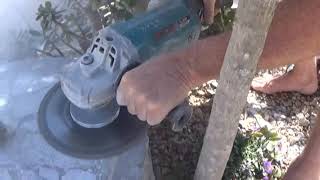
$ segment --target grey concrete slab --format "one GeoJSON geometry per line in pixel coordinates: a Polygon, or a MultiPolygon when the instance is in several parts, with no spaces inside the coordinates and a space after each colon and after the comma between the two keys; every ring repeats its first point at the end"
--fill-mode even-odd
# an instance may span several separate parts
{"type": "Polygon", "coordinates": [[[126,152],[120,155],[105,159],[93,160],[89,160],[74,158],[61,153],[52,148],[44,139],[39,132],[36,120],[37,118],[37,111],[41,100],[49,88],[53,86],[59,79],[59,73],[64,66],[68,61],[60,59],[48,59],[44,60],[35,60],[15,61],[11,63],[0,65],[0,164],[0,179],[3,180],[132,180],[151,179],[153,177],[151,161],[148,157],[148,136],[126,152]],[[145,171],[146,163],[149,170],[145,171]]]}

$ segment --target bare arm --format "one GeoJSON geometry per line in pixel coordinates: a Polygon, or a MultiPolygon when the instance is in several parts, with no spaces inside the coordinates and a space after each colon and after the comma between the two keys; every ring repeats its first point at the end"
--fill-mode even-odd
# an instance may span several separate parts
{"type": "MultiPolygon", "coordinates": [[[[314,0],[303,1],[299,0],[283,0],[276,11],[271,28],[269,32],[265,47],[259,64],[259,68],[272,68],[288,64],[292,64],[300,60],[308,58],[312,59],[312,57],[320,53],[320,23],[319,19],[320,15],[320,0],[314,0]]],[[[193,85],[198,85],[208,80],[216,78],[219,74],[224,57],[225,52],[229,41],[230,33],[226,33],[221,35],[201,40],[192,45],[188,50],[181,53],[181,56],[194,57],[187,59],[191,75],[190,79],[194,80],[193,85]]]]}
{"type": "MultiPolygon", "coordinates": [[[[218,77],[223,61],[228,44],[230,33],[221,34],[221,35],[200,40],[192,44],[189,48],[176,52],[159,56],[126,73],[123,77],[117,92],[117,100],[120,105],[127,106],[130,113],[137,115],[142,120],[146,120],[152,125],[160,123],[169,112],[187,96],[189,90],[207,81],[218,77]]],[[[320,49],[320,22],[317,17],[320,17],[320,0],[283,0],[278,8],[269,33],[266,44],[259,66],[261,68],[270,68],[282,65],[293,63],[306,58],[310,58],[318,53],[320,49]]]]}

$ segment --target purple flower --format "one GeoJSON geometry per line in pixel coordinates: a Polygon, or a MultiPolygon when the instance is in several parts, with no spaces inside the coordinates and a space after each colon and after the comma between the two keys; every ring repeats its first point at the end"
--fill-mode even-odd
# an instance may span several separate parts
{"type": "Polygon", "coordinates": [[[263,161],[263,164],[264,172],[268,174],[272,174],[273,169],[271,161],[263,161]]]}
{"type": "Polygon", "coordinates": [[[269,177],[268,176],[264,176],[263,179],[264,180],[269,180],[269,177]]]}

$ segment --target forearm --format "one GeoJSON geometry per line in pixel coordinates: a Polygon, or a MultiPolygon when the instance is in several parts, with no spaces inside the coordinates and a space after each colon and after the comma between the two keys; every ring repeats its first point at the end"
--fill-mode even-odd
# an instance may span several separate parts
{"type": "MultiPolygon", "coordinates": [[[[259,63],[259,68],[272,68],[288,64],[292,64],[298,61],[315,56],[320,50],[320,22],[317,17],[320,17],[320,0],[314,0],[302,1],[300,0],[284,0],[277,9],[267,38],[264,50],[259,63]]],[[[218,77],[223,61],[230,37],[230,33],[226,33],[218,36],[206,38],[206,39],[197,41],[182,53],[186,64],[189,66],[192,81],[194,85],[198,85],[211,79],[214,79],[218,77]]]]}

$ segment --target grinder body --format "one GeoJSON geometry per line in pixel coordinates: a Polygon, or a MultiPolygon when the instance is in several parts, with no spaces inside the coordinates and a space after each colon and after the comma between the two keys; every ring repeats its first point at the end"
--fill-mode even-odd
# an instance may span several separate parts
{"type": "MultiPolygon", "coordinates": [[[[162,2],[160,6],[124,22],[117,23],[102,29],[95,38],[85,54],[76,61],[65,66],[60,78],[60,83],[51,88],[41,102],[38,114],[38,125],[41,133],[48,143],[57,150],[69,155],[82,158],[97,159],[109,157],[123,152],[146,138],[147,134],[147,124],[141,121],[135,116],[130,114],[125,107],[120,107],[116,101],[116,91],[123,75],[129,70],[138,66],[160,54],[169,52],[184,47],[194,40],[198,39],[200,33],[202,12],[202,0],[174,0],[170,2],[166,0],[166,3],[162,2]]],[[[187,102],[183,102],[175,108],[165,118],[172,121],[174,131],[180,131],[191,116],[191,109],[187,102]]]]}
{"type": "Polygon", "coordinates": [[[186,46],[190,41],[198,39],[200,33],[202,8],[201,1],[195,0],[176,0],[167,3],[163,3],[162,6],[153,9],[145,14],[140,15],[131,20],[113,25],[110,27],[123,36],[130,40],[139,53],[139,63],[149,59],[153,56],[179,48],[186,46]]]}
{"type": "MultiPolygon", "coordinates": [[[[83,56],[75,63],[70,64],[65,70],[61,79],[61,87],[65,95],[72,102],[71,113],[74,120],[82,126],[89,128],[99,128],[111,123],[118,115],[120,108],[115,100],[117,88],[123,74],[129,70],[145,62],[154,56],[165,53],[184,47],[192,41],[198,39],[200,33],[202,9],[201,1],[195,0],[175,0],[175,1],[164,3],[159,7],[124,22],[117,23],[101,30],[98,35],[94,38],[91,46],[83,56]]],[[[178,111],[178,115],[173,115],[173,119],[183,120],[183,113],[190,110],[187,107],[186,111],[178,111]]],[[[186,103],[181,107],[186,108],[186,103]]],[[[190,111],[187,115],[191,115],[190,111]]]]}

